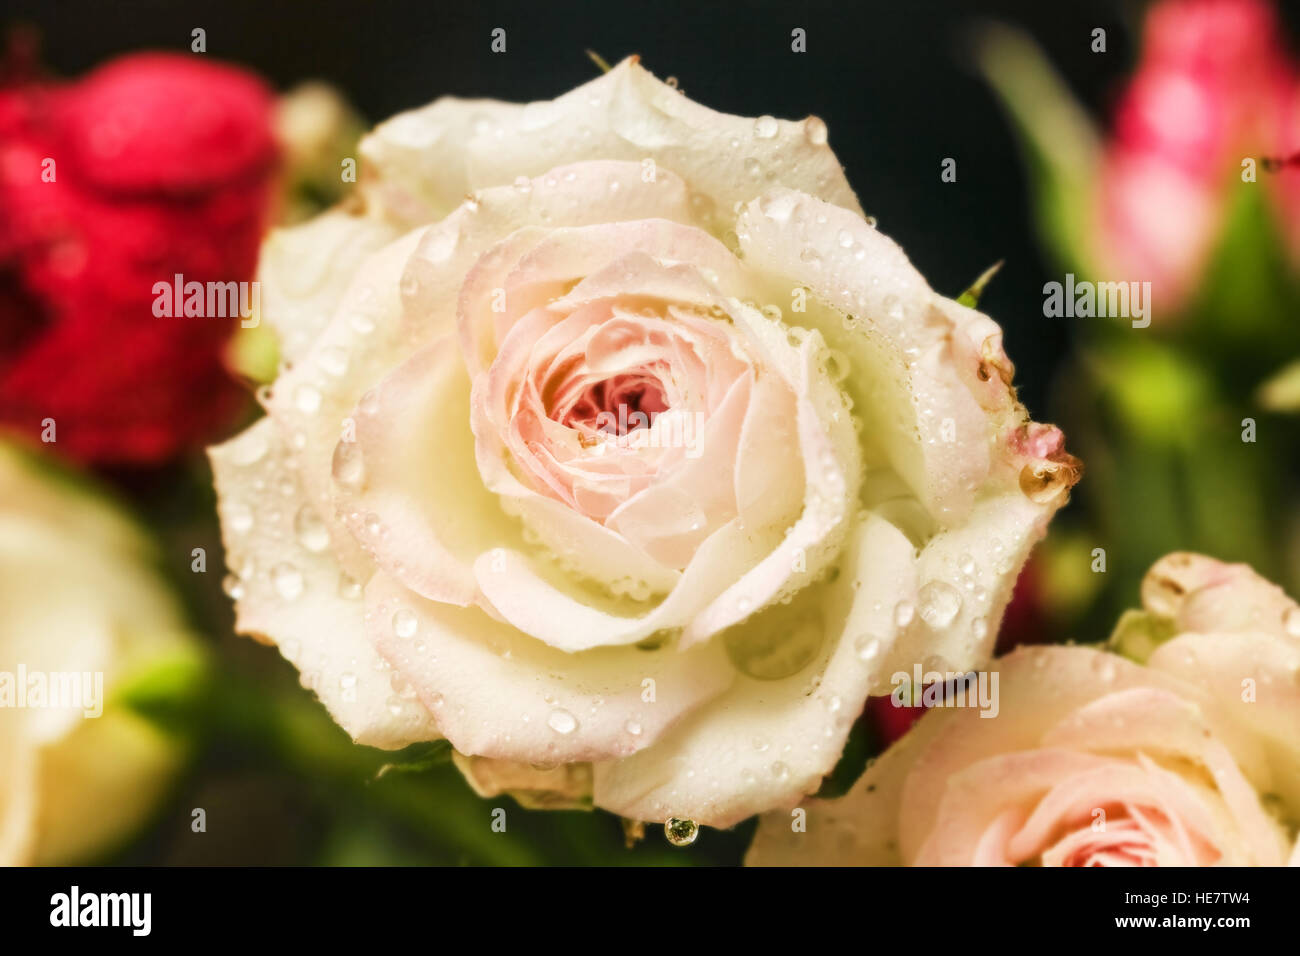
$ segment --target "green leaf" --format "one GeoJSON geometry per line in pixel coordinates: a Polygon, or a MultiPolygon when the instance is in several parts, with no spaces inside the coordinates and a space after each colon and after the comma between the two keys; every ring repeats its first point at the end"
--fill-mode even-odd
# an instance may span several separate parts
{"type": "Polygon", "coordinates": [[[446,739],[421,744],[417,744],[402,751],[399,759],[382,765],[377,771],[374,779],[379,779],[392,772],[403,773],[422,773],[450,763],[452,759],[452,747],[446,739]]]}
{"type": "Polygon", "coordinates": [[[1086,270],[1091,201],[1101,149],[1093,124],[1034,41],[1025,32],[994,23],[976,33],[975,54],[978,67],[992,87],[1008,113],[1025,152],[1034,194],[1040,232],[1060,263],[1086,270]]]}

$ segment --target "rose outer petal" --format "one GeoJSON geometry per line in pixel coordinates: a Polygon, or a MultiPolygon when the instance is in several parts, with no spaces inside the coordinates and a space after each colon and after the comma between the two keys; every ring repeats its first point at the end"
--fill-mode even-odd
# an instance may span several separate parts
{"type": "Polygon", "coordinates": [[[538,764],[616,759],[650,745],[681,717],[727,688],[735,675],[721,647],[712,646],[685,653],[670,645],[653,651],[633,647],[603,648],[572,655],[548,646],[492,618],[477,608],[462,609],[425,600],[379,571],[366,589],[367,635],[434,715],[439,727],[460,753],[538,764]]]}
{"type": "Polygon", "coordinates": [[[390,700],[395,695],[383,662],[365,634],[361,589],[365,582],[348,577],[331,550],[333,540],[311,504],[304,502],[297,469],[287,466],[288,453],[272,419],[264,418],[236,438],[208,450],[219,498],[227,565],[238,575],[240,591],[236,599],[236,630],[276,644],[285,658],[296,666],[338,723],[358,742],[391,750],[439,736],[428,713],[417,703],[391,710],[390,700]]]}

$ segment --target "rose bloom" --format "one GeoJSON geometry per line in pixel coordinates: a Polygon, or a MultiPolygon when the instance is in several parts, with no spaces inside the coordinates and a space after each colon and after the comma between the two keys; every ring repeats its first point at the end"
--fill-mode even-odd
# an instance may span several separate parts
{"type": "Polygon", "coordinates": [[[0,88],[0,425],[32,441],[48,440],[47,419],[55,420],[53,449],[78,462],[123,465],[155,464],[203,443],[229,424],[244,404],[243,391],[224,366],[224,352],[238,317],[160,318],[153,313],[154,285],[182,274],[185,282],[237,282],[251,279],[273,196],[276,155],[272,93],[255,77],[243,70],[189,55],[137,54],[115,59],[80,79],[64,82],[29,79],[0,88]]]}
{"type": "Polygon", "coordinates": [[[278,331],[287,368],[264,396],[268,416],[212,453],[238,630],[275,643],[354,739],[387,749],[446,736],[479,792],[551,793],[643,821],[681,817],[721,827],[814,789],[835,762],[867,695],[901,662],[933,658],[966,668],[987,657],[1018,569],[1079,473],[1056,428],[1033,424],[1016,400],[996,323],[931,291],[899,249],[865,218],[816,117],[796,122],[719,115],[655,79],[632,59],[558,100],[525,105],[445,99],[386,121],[362,142],[365,175],[357,202],[269,238],[260,265],[265,319],[278,331]]]}
{"type": "Polygon", "coordinates": [[[192,658],[193,648],[178,605],[153,566],[157,556],[143,533],[107,501],[6,446],[0,445],[0,700],[0,865],[61,864],[85,861],[113,849],[145,822],[165,795],[184,754],[177,741],[114,699],[128,683],[162,663],[192,658]],[[59,675],[68,675],[69,696],[56,696],[59,675]],[[34,688],[39,684],[50,689],[41,697],[34,688]]]}
{"type": "Polygon", "coordinates": [[[1144,611],[1126,614],[1111,643],[1120,654],[1074,646],[1025,647],[993,663],[1000,673],[1000,710],[989,720],[974,709],[933,709],[879,759],[841,800],[807,802],[806,832],[794,832],[789,811],[764,817],[748,860],[749,864],[1129,866],[1300,864],[1295,830],[1300,823],[1300,606],[1249,568],[1186,553],[1167,556],[1150,569],[1142,587],[1144,611]]]}
{"type": "MultiPolygon", "coordinates": [[[[1165,0],[1152,6],[1146,19],[1139,68],[1118,103],[1114,131],[1100,173],[1093,251],[1098,273],[1113,279],[1148,279],[1163,309],[1173,309],[1194,290],[1218,241],[1232,200],[1240,194],[1243,157],[1253,157],[1261,182],[1273,176],[1259,166],[1265,158],[1276,157],[1297,141],[1294,92],[1300,80],[1280,38],[1283,29],[1267,0],[1165,0]]],[[[1280,222],[1289,229],[1295,218],[1283,215],[1280,222]]]]}

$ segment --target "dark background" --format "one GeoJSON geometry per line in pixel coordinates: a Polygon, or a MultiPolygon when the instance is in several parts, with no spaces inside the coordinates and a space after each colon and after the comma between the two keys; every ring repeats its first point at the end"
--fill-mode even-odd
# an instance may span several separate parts
{"type": "Polygon", "coordinates": [[[525,100],[552,98],[596,75],[583,50],[594,49],[611,63],[633,52],[659,77],[675,76],[691,98],[728,113],[799,118],[814,112],[828,122],[831,141],[866,209],[906,251],[936,289],[954,296],[995,260],[1006,259],[1004,270],[988,291],[982,305],[1003,324],[1024,400],[1041,419],[1052,374],[1069,343],[1066,323],[1041,317],[1041,285],[1049,278],[1030,223],[1025,177],[1010,130],[990,91],[969,65],[970,29],[985,18],[1017,23],[1034,35],[1086,105],[1103,118],[1134,58],[1141,5],[1103,0],[1061,2],[933,0],[839,3],[678,2],[598,3],[554,0],[538,3],[328,0],[301,2],[124,0],[11,0],[4,22],[28,22],[41,29],[46,63],[59,74],[76,75],[124,51],[153,48],[188,51],[193,27],[206,29],[207,55],[248,65],[282,89],[308,78],[328,79],[372,122],[446,94],[525,100]],[[943,157],[958,159],[958,182],[945,184],[938,178],[943,157]],[[496,26],[507,30],[507,53],[492,54],[489,35],[496,26]],[[1107,28],[1108,52],[1090,52],[1091,29],[1107,28]],[[807,32],[807,53],[791,53],[791,29],[807,32]]]}

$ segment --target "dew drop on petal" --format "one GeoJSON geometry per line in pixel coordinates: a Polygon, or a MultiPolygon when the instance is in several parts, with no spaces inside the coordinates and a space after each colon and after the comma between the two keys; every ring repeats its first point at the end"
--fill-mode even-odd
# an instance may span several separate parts
{"type": "Polygon", "coordinates": [[[897,604],[894,611],[894,621],[897,627],[902,628],[906,627],[911,623],[915,616],[915,608],[909,601],[902,601],[897,604]]]}
{"type": "Polygon", "coordinates": [[[308,505],[301,508],[297,513],[294,520],[295,535],[300,544],[307,550],[314,553],[318,553],[325,550],[330,542],[329,533],[323,521],[314,509],[308,505]]]}
{"type": "Polygon", "coordinates": [[[274,589],[279,596],[285,600],[294,600],[300,596],[304,589],[304,580],[300,571],[292,563],[282,562],[271,569],[271,582],[274,589]]]}
{"type": "Polygon", "coordinates": [[[1283,613],[1282,621],[1285,632],[1292,637],[1300,638],[1300,607],[1292,607],[1283,613]]]}
{"type": "Polygon", "coordinates": [[[664,829],[665,837],[670,844],[677,847],[686,847],[691,845],[697,840],[699,833],[699,826],[692,820],[672,817],[665,822],[664,829]]]}
{"type": "Polygon", "coordinates": [[[347,353],[342,347],[333,346],[324,349],[317,358],[317,362],[324,371],[333,376],[340,377],[346,373],[349,361],[347,353]]]}
{"type": "Polygon", "coordinates": [[[950,624],[960,610],[962,602],[960,594],[955,588],[943,581],[931,581],[922,587],[919,594],[921,605],[920,612],[923,619],[932,629],[940,629],[950,624]]]}
{"type": "Polygon", "coordinates": [[[319,410],[321,403],[321,394],[314,386],[304,384],[297,387],[294,393],[294,403],[298,410],[304,414],[309,415],[315,414],[319,410]]]}
{"type": "Polygon", "coordinates": [[[572,713],[562,708],[555,708],[548,717],[547,724],[555,732],[566,735],[573,732],[578,727],[578,722],[572,713]]]}
{"type": "Polygon", "coordinates": [[[357,488],[361,483],[364,476],[364,468],[362,454],[356,442],[340,441],[336,446],[333,456],[331,469],[334,480],[340,485],[350,488],[357,488]]]}
{"type": "Polygon", "coordinates": [[[809,143],[816,146],[825,145],[828,140],[828,131],[826,123],[817,116],[808,116],[803,123],[804,134],[809,143]]]}
{"type": "Polygon", "coordinates": [[[401,638],[410,638],[415,634],[418,628],[418,621],[414,613],[407,609],[401,609],[394,613],[392,620],[392,626],[395,635],[401,638]]]}

